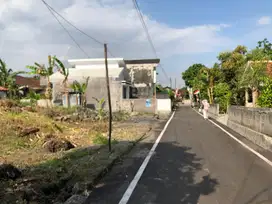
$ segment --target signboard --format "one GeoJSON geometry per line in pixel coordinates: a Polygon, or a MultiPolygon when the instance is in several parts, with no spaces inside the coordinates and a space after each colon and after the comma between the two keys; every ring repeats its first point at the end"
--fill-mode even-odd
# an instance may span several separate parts
{"type": "Polygon", "coordinates": [[[150,99],[146,99],[146,107],[151,107],[151,100],[150,99]]]}

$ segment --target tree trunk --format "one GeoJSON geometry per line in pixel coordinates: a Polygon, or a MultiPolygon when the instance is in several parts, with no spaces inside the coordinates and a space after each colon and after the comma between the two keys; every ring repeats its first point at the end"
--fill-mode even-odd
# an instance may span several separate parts
{"type": "Polygon", "coordinates": [[[214,102],[213,89],[213,87],[211,87],[210,90],[211,99],[210,104],[213,104],[214,102]]]}
{"type": "Polygon", "coordinates": [[[211,95],[210,90],[211,89],[207,88],[209,100],[209,101],[211,105],[211,95]]]}
{"type": "Polygon", "coordinates": [[[252,90],[252,99],[253,107],[256,107],[257,106],[257,102],[259,95],[258,89],[254,88],[252,90]]]}
{"type": "Polygon", "coordinates": [[[249,106],[248,105],[248,101],[249,97],[248,88],[245,88],[245,107],[249,106]]]}

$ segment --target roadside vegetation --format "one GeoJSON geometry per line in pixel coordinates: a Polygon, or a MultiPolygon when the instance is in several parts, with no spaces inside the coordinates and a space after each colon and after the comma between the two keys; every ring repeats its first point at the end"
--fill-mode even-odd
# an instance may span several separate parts
{"type": "Polygon", "coordinates": [[[46,204],[64,202],[71,196],[75,194],[87,195],[96,181],[109,167],[125,153],[149,131],[151,127],[150,123],[145,124],[133,121],[136,116],[132,116],[125,112],[113,112],[112,153],[108,149],[108,113],[103,106],[105,99],[97,99],[96,110],[86,108],[86,94],[89,78],[84,79],[83,84],[75,80],[72,84],[68,84],[69,72],[61,61],[54,56],[48,56],[48,66],[36,62],[31,66],[27,66],[28,72],[16,72],[9,68],[4,61],[0,59],[0,87],[7,92],[5,98],[0,99],[0,187],[0,196],[1,204],[20,203],[46,204]],[[44,99],[51,103],[52,97],[52,85],[49,77],[55,72],[59,72],[63,75],[62,88],[62,94],[68,96],[68,89],[78,93],[78,104],[72,107],[52,106],[42,108],[37,106],[37,101],[44,99]],[[38,93],[30,89],[27,95],[23,96],[19,87],[16,83],[16,76],[22,74],[42,78],[46,80],[45,92],[38,93]]]}
{"type": "Polygon", "coordinates": [[[93,182],[98,173],[102,171],[114,155],[123,148],[122,143],[131,144],[138,141],[144,134],[150,130],[150,125],[146,124],[129,123],[130,116],[125,113],[115,113],[113,127],[113,152],[108,152],[107,145],[108,140],[107,138],[108,124],[106,120],[107,112],[102,119],[97,111],[88,110],[79,107],[75,108],[41,108],[34,106],[26,106],[11,100],[0,100],[0,109],[0,130],[0,181],[1,189],[0,191],[1,203],[51,203],[59,201],[63,202],[73,194],[81,193],[92,188],[93,182]]]}
{"type": "Polygon", "coordinates": [[[272,93],[271,89],[272,65],[272,45],[266,38],[262,41],[259,41],[256,49],[248,50],[245,46],[239,45],[232,51],[222,52],[217,56],[218,62],[213,65],[213,67],[209,68],[202,64],[195,64],[189,67],[186,71],[182,73],[182,77],[186,85],[194,90],[200,90],[200,97],[208,99],[211,104],[218,103],[220,106],[220,112],[225,113],[229,105],[245,105],[246,101],[251,102],[253,107],[265,107],[270,108],[272,107],[271,98],[272,93]]]}

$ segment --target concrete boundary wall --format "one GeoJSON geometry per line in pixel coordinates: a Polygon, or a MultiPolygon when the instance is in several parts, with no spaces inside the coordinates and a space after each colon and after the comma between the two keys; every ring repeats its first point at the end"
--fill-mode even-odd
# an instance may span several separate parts
{"type": "Polygon", "coordinates": [[[157,105],[156,109],[158,114],[166,114],[171,113],[172,109],[172,104],[171,99],[157,99],[157,105]]]}
{"type": "Polygon", "coordinates": [[[228,118],[227,125],[234,130],[251,141],[265,149],[272,151],[272,109],[258,108],[251,108],[235,106],[230,106],[228,110],[228,118]]]}
{"type": "Polygon", "coordinates": [[[154,99],[150,99],[151,105],[150,107],[146,107],[146,100],[148,99],[122,99],[120,103],[120,110],[128,112],[137,112],[154,113],[155,111],[155,107],[153,106],[156,106],[156,113],[161,114],[167,114],[171,113],[172,109],[172,104],[170,99],[158,99],[156,100],[156,104],[154,103],[154,99]]]}
{"type": "Polygon", "coordinates": [[[210,107],[208,111],[209,117],[216,119],[219,117],[219,104],[212,104],[214,105],[210,105],[210,107]]]}

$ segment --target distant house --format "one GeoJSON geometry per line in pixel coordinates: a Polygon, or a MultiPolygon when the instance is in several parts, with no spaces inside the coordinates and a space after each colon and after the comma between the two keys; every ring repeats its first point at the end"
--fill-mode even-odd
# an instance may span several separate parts
{"type": "Polygon", "coordinates": [[[2,99],[7,98],[7,94],[8,90],[7,88],[3,87],[0,86],[0,99],[2,99]]]}
{"type": "Polygon", "coordinates": [[[272,61],[270,60],[266,61],[268,60],[263,60],[265,61],[248,61],[246,68],[246,69],[251,68],[252,68],[252,64],[262,63],[267,65],[265,65],[266,67],[266,72],[268,76],[272,77],[272,61]]]}
{"type": "MultiPolygon", "coordinates": [[[[108,66],[110,83],[112,106],[113,110],[120,110],[123,100],[130,99],[147,99],[153,97],[155,88],[156,68],[160,60],[158,59],[125,60],[122,58],[108,58],[108,66]]],[[[69,68],[69,72],[68,83],[71,84],[76,80],[83,83],[87,77],[90,77],[86,94],[87,104],[91,107],[95,107],[96,102],[95,98],[100,99],[102,98],[107,99],[106,79],[105,68],[105,61],[103,57],[99,59],[76,59],[68,60],[68,63],[74,68],[69,68]]],[[[62,82],[64,78],[58,71],[49,78],[53,86],[53,102],[56,104],[61,104],[63,100],[63,86],[62,82]]],[[[104,107],[107,108],[107,102],[104,107]]]]}
{"type": "Polygon", "coordinates": [[[43,93],[45,89],[44,88],[46,87],[42,86],[41,85],[40,80],[39,78],[31,77],[16,76],[15,81],[15,82],[19,87],[19,88],[22,92],[23,96],[26,96],[29,91],[31,90],[37,93],[43,93]]]}
{"type": "MultiPolygon", "coordinates": [[[[245,106],[248,107],[255,107],[256,105],[257,99],[260,93],[259,94],[258,90],[255,91],[250,89],[246,89],[245,92],[245,106]]],[[[272,77],[272,61],[270,60],[264,60],[262,61],[248,61],[247,65],[246,66],[246,71],[247,69],[251,69],[254,67],[251,65],[255,64],[259,64],[262,63],[264,66],[267,76],[272,77]]]]}

